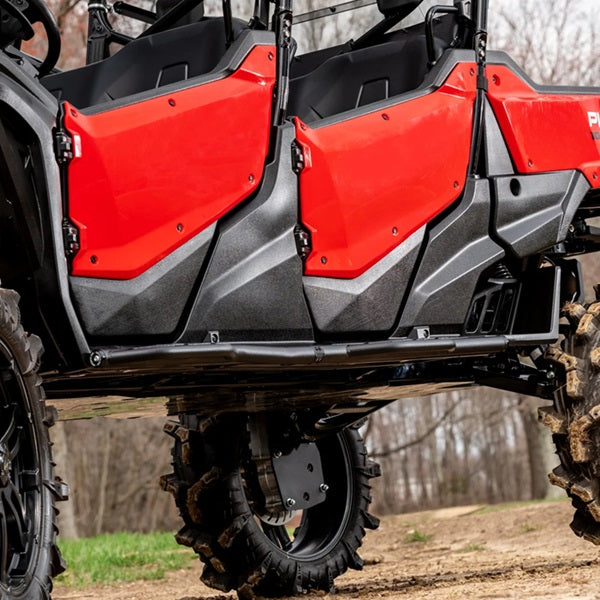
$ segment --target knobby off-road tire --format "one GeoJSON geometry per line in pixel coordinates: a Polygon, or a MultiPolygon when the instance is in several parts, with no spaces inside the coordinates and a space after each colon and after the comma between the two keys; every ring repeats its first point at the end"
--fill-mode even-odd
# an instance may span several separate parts
{"type": "Polygon", "coordinates": [[[56,511],[53,502],[66,496],[65,486],[54,479],[49,440],[47,428],[55,421],[52,411],[46,409],[41,381],[37,373],[41,358],[42,346],[39,337],[25,333],[21,325],[18,305],[19,295],[12,291],[0,289],[0,599],[5,600],[44,600],[50,598],[52,577],[64,570],[64,565],[56,544],[57,528],[55,524],[56,511]]]}
{"type": "Polygon", "coordinates": [[[225,592],[235,588],[241,598],[288,596],[312,590],[330,590],[336,577],[350,568],[361,569],[364,563],[357,553],[367,529],[376,529],[380,522],[367,511],[371,500],[369,480],[380,474],[379,466],[368,459],[364,443],[356,429],[349,429],[318,442],[325,481],[329,488],[325,502],[304,511],[291,540],[284,526],[271,526],[257,518],[256,482],[252,478],[244,419],[228,417],[206,419],[190,416],[182,416],[179,423],[168,422],[164,430],[174,437],[173,460],[174,473],[161,478],[162,487],[173,494],[185,524],[176,536],[178,543],[193,548],[205,564],[201,580],[209,586],[225,592]]]}
{"type": "Polygon", "coordinates": [[[554,407],[540,408],[540,420],[551,429],[561,464],[549,475],[551,483],[565,489],[572,501],[575,511],[571,527],[575,534],[595,544],[600,544],[600,301],[586,307],[576,303],[568,303],[563,309],[563,315],[569,320],[569,331],[562,343],[549,349],[546,357],[557,366],[563,384],[555,395],[554,407]]]}

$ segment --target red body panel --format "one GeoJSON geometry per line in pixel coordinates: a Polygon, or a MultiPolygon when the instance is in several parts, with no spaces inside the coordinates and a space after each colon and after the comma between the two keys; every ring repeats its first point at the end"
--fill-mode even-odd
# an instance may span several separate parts
{"type": "Polygon", "coordinates": [[[464,187],[470,151],[473,107],[476,83],[472,64],[463,63],[455,68],[442,87],[430,94],[335,124],[315,129],[297,121],[297,138],[304,148],[306,165],[300,176],[301,218],[312,234],[313,251],[306,262],[306,274],[351,279],[360,275],[458,198],[464,187]]]}
{"type": "Polygon", "coordinates": [[[73,275],[117,279],[128,279],[137,276],[212,223],[250,194],[261,180],[269,143],[270,117],[275,70],[272,47],[261,46],[253,49],[236,72],[226,78],[92,115],[85,115],[66,105],[66,129],[81,138],[81,157],[74,158],[69,167],[69,209],[71,218],[81,229],[81,248],[73,263],[73,275]]]}
{"type": "Polygon", "coordinates": [[[600,89],[598,95],[586,94],[550,94],[537,92],[507,67],[494,65],[488,67],[489,89],[489,98],[517,169],[521,173],[533,173],[573,169],[583,172],[592,186],[600,188],[600,107],[600,89]],[[590,114],[598,116],[591,119],[590,114]]]}

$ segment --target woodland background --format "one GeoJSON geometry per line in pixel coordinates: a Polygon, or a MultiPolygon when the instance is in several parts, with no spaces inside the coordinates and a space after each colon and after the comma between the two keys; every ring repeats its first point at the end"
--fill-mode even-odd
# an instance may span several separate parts
{"type": "MultiPolygon", "coordinates": [[[[549,434],[537,423],[538,400],[483,388],[462,392],[454,392],[427,398],[401,401],[373,415],[363,431],[372,454],[381,464],[385,475],[374,483],[374,512],[381,514],[468,503],[545,498],[550,492],[546,473],[557,464],[549,434]]],[[[61,534],[66,537],[86,536],[107,531],[173,529],[179,527],[171,497],[160,490],[156,482],[161,474],[169,472],[171,439],[162,432],[163,419],[128,420],[95,419],[88,421],[58,423],[52,431],[58,472],[71,486],[71,502],[61,505],[61,534]]],[[[600,20],[594,17],[598,0],[491,0],[490,41],[493,48],[507,50],[536,82],[600,86],[600,20]]],[[[331,19],[315,21],[294,31],[302,52],[350,39],[353,31],[363,31],[376,21],[376,11],[362,9],[331,19]]],[[[85,59],[85,40],[87,24],[87,3],[82,0],[48,0],[63,33],[63,51],[59,65],[64,70],[82,65],[85,59]]],[[[587,289],[600,280],[600,261],[595,257],[584,258],[587,289]]],[[[234,15],[248,17],[253,2],[234,0],[234,15]]],[[[300,12],[328,4],[322,0],[301,0],[300,12]]],[[[121,18],[117,26],[134,34],[136,28],[121,18]]],[[[35,52],[43,52],[43,38],[28,47],[35,52]]],[[[145,8],[152,8],[152,0],[137,0],[145,8]]],[[[426,0],[424,10],[434,2],[426,0]]]]}

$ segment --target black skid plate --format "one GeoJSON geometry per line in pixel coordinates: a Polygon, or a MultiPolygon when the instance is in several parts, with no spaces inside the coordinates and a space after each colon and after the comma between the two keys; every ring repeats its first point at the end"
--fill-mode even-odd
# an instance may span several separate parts
{"type": "Polygon", "coordinates": [[[287,510],[297,510],[306,509],[323,502],[326,498],[327,487],[324,480],[320,454],[315,443],[304,443],[288,454],[273,457],[273,466],[284,505],[287,510]]]}

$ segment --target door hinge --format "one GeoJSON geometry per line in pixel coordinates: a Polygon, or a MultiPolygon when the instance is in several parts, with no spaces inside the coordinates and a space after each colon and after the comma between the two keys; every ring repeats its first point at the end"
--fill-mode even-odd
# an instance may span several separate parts
{"type": "Polygon", "coordinates": [[[56,159],[59,167],[61,186],[61,197],[63,214],[62,225],[63,240],[66,258],[72,258],[80,249],[80,234],[78,228],[69,218],[68,193],[68,166],[72,159],[81,155],[81,142],[80,137],[76,134],[72,137],[65,128],[64,123],[64,104],[60,103],[56,123],[56,127],[53,133],[54,149],[56,159]]]}
{"type": "Polygon", "coordinates": [[[68,218],[64,218],[62,225],[65,253],[67,257],[72,257],[80,250],[80,243],[79,230],[68,218]]]}
{"type": "Polygon", "coordinates": [[[54,136],[54,149],[57,162],[60,166],[67,166],[74,157],[73,146],[73,141],[70,135],[63,129],[56,129],[54,136]]]}
{"type": "Polygon", "coordinates": [[[294,139],[291,146],[291,151],[292,169],[295,174],[300,174],[305,166],[305,159],[303,150],[300,144],[294,139]]]}
{"type": "Polygon", "coordinates": [[[298,254],[304,262],[308,257],[312,251],[312,244],[311,239],[310,232],[305,229],[300,225],[296,225],[294,229],[294,233],[296,244],[298,254]]]}

